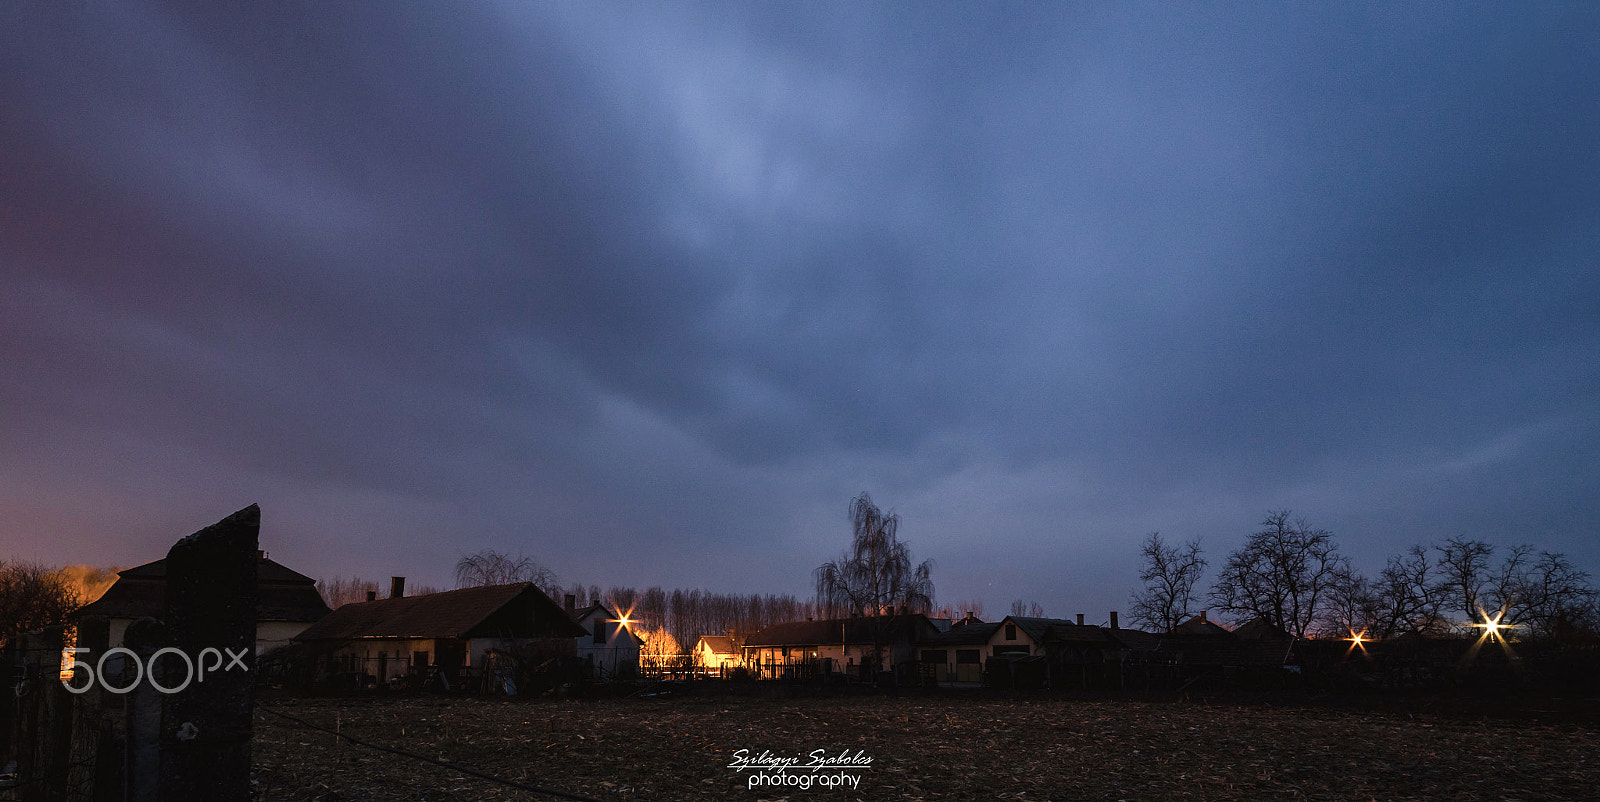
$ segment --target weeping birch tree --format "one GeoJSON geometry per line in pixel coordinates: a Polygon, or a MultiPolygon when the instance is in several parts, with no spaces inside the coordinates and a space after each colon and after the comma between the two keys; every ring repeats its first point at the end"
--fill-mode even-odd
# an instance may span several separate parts
{"type": "Polygon", "coordinates": [[[853,526],[853,544],[838,558],[819,566],[814,572],[819,612],[825,617],[834,618],[852,615],[877,615],[888,609],[904,608],[909,612],[926,613],[931,611],[934,593],[931,577],[932,560],[913,565],[909,546],[897,538],[899,515],[882,512],[872,501],[868,493],[864,492],[851,501],[850,516],[853,526]]]}
{"type": "Polygon", "coordinates": [[[556,574],[530,557],[520,555],[514,556],[491,549],[486,549],[476,553],[462,556],[456,563],[457,588],[463,588],[531,582],[548,594],[559,592],[556,574]]]}

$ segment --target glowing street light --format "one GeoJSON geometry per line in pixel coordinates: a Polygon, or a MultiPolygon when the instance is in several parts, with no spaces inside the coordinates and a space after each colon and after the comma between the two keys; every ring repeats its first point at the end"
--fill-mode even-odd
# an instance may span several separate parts
{"type": "Polygon", "coordinates": [[[634,621],[631,617],[631,610],[620,612],[618,618],[612,620],[624,628],[629,628],[634,621]]]}
{"type": "Polygon", "coordinates": [[[1366,636],[1367,631],[1365,628],[1358,633],[1352,628],[1350,628],[1350,637],[1344,639],[1352,643],[1345,655],[1347,656],[1358,648],[1365,654],[1365,648],[1364,644],[1370,640],[1366,636]]]}
{"type": "Polygon", "coordinates": [[[1480,609],[1480,613],[1484,619],[1483,623],[1471,623],[1470,626],[1482,629],[1484,633],[1483,638],[1493,641],[1504,641],[1504,636],[1500,634],[1502,630],[1514,630],[1515,626],[1500,623],[1507,611],[1503,609],[1491,618],[1488,614],[1480,609]]]}

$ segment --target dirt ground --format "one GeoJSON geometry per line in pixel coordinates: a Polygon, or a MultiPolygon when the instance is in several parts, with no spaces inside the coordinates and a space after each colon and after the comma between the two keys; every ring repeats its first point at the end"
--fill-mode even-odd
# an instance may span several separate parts
{"type": "MultiPolygon", "coordinates": [[[[1253,702],[1210,703],[1101,700],[866,697],[777,699],[739,697],[639,698],[591,700],[390,697],[338,699],[262,699],[260,705],[371,742],[466,766],[503,778],[604,800],[1006,799],[1037,800],[1293,799],[1588,800],[1600,798],[1600,728],[1596,724],[1473,714],[1305,706],[1288,708],[1253,702]],[[872,761],[856,769],[789,770],[788,775],[856,775],[860,786],[839,788],[749,787],[751,772],[728,768],[740,749],[808,762],[814,750],[872,761]]],[[[502,786],[441,767],[356,745],[258,711],[253,784],[260,800],[539,800],[553,798],[502,786]]]]}

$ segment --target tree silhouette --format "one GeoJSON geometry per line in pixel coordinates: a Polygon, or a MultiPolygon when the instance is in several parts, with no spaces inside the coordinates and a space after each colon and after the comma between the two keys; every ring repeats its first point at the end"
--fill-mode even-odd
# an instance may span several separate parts
{"type": "Polygon", "coordinates": [[[1190,616],[1196,599],[1194,588],[1207,562],[1202,556],[1199,540],[1188,541],[1182,548],[1166,545],[1159,532],[1150,532],[1141,548],[1145,566],[1139,576],[1146,586],[1133,595],[1131,615],[1133,621],[1159,632],[1169,632],[1190,616]]]}
{"type": "Polygon", "coordinates": [[[558,591],[556,574],[530,557],[519,555],[514,557],[489,548],[479,552],[461,557],[455,567],[457,587],[462,588],[531,582],[548,594],[558,591]]]}
{"type": "Polygon", "coordinates": [[[848,615],[878,615],[889,609],[905,608],[911,612],[927,613],[932,607],[934,589],[931,577],[932,560],[926,560],[914,566],[907,544],[896,539],[900,517],[893,513],[884,513],[873,503],[868,493],[862,492],[849,505],[854,534],[852,544],[839,558],[819,566],[814,572],[819,611],[826,617],[842,617],[848,615]]]}
{"type": "Polygon", "coordinates": [[[1303,518],[1292,518],[1289,510],[1274,510],[1262,521],[1262,529],[1251,535],[1244,546],[1230,555],[1212,590],[1211,599],[1237,622],[1259,618],[1297,637],[1304,637],[1328,600],[1327,596],[1348,566],[1328,531],[1313,527],[1303,518]]]}

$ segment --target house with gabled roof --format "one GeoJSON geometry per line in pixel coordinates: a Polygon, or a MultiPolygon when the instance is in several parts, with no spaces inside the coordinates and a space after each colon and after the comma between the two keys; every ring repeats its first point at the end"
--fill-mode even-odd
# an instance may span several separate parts
{"type": "Polygon", "coordinates": [[[988,642],[1000,626],[999,622],[982,622],[969,613],[967,618],[957,622],[948,629],[917,643],[919,665],[924,683],[951,684],[975,684],[981,682],[982,665],[988,654],[988,642]]]}
{"type": "Polygon", "coordinates": [[[1081,614],[1074,620],[1012,615],[993,623],[972,622],[917,643],[924,683],[949,684],[975,684],[982,681],[1006,687],[1038,687],[1085,688],[1121,684],[1121,664],[1130,653],[1150,651],[1156,647],[1156,636],[1135,630],[1120,629],[1116,624],[1116,613],[1111,613],[1111,627],[1084,624],[1081,614]]]}
{"type": "Polygon", "coordinates": [[[805,678],[833,673],[867,676],[881,670],[895,670],[902,665],[913,671],[916,661],[916,644],[938,634],[938,630],[921,614],[903,613],[889,615],[789,622],[772,625],[747,636],[742,648],[745,666],[758,678],[805,678]]]}
{"type": "Polygon", "coordinates": [[[574,656],[574,639],[589,634],[533,583],[522,583],[468,588],[417,596],[400,596],[343,605],[294,638],[313,652],[322,673],[350,674],[383,683],[406,675],[444,676],[446,687],[453,687],[466,677],[479,675],[493,652],[505,652],[535,644],[555,656],[574,656]]]}
{"type": "Polygon", "coordinates": [[[726,675],[728,671],[742,666],[743,660],[742,649],[731,635],[703,635],[697,641],[692,652],[695,667],[710,676],[726,675]]]}
{"type": "MultiPolygon", "coordinates": [[[[97,599],[75,611],[74,618],[79,622],[81,642],[101,650],[123,645],[125,631],[133,621],[146,617],[161,619],[166,615],[166,559],[161,559],[119,572],[117,581],[97,599]]],[[[258,551],[256,655],[290,644],[292,638],[329,614],[330,609],[316,589],[314,580],[269,559],[266,553],[258,551]]]]}
{"type": "Polygon", "coordinates": [[[1209,619],[1208,611],[1202,611],[1172,628],[1169,633],[1179,635],[1213,636],[1228,635],[1232,632],[1216,622],[1209,619]]]}
{"type": "Polygon", "coordinates": [[[1156,654],[1178,675],[1194,676],[1214,671],[1223,679],[1231,679],[1241,671],[1279,670],[1290,662],[1295,639],[1287,633],[1261,619],[1254,619],[1231,631],[1208,618],[1208,614],[1202,611],[1162,636],[1156,654]]]}
{"type": "Polygon", "coordinates": [[[1074,622],[1064,619],[1007,615],[997,626],[988,641],[989,657],[1025,657],[1043,654],[1047,630],[1057,626],[1077,626],[1074,622]]]}
{"type": "Polygon", "coordinates": [[[569,616],[586,633],[574,639],[576,656],[585,661],[589,677],[597,681],[632,681],[638,677],[642,642],[640,638],[622,617],[599,602],[580,609],[575,608],[574,595],[568,594],[565,598],[565,606],[569,616]]]}

